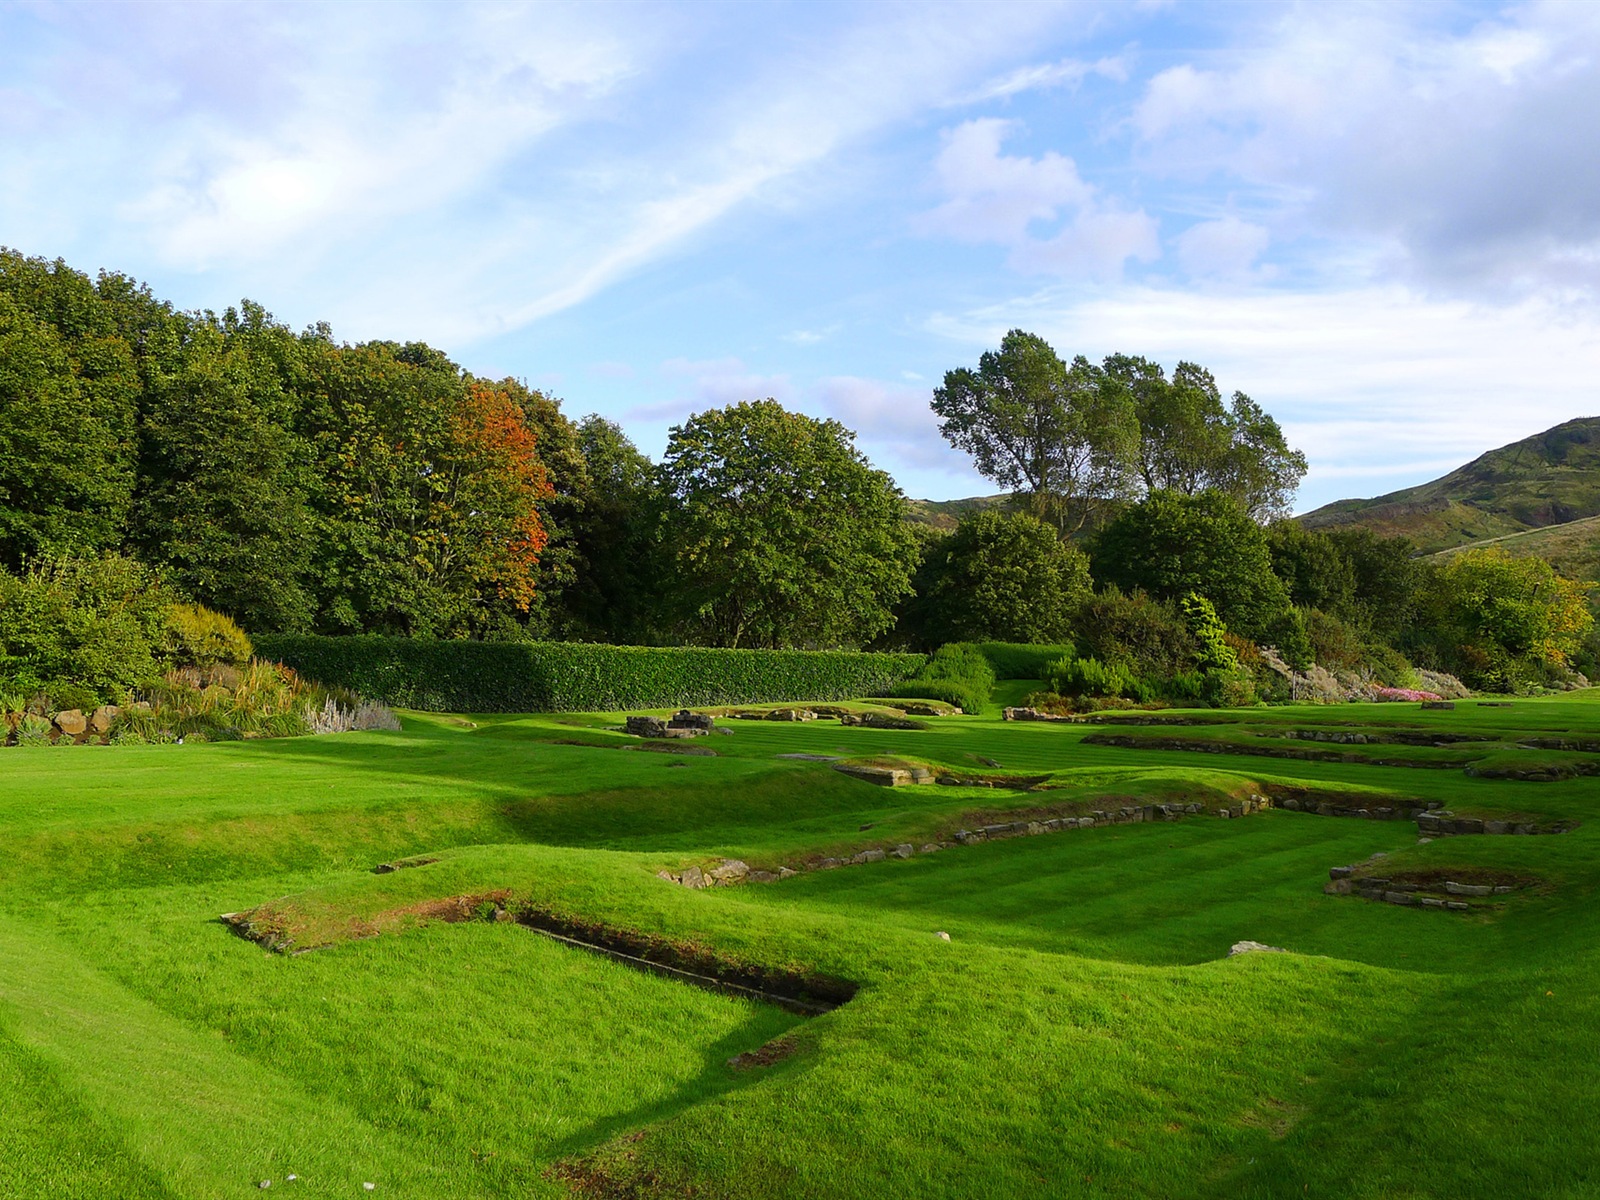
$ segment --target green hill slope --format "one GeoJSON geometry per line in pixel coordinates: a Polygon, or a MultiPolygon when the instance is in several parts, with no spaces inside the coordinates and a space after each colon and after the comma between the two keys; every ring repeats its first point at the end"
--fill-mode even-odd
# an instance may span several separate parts
{"type": "Polygon", "coordinates": [[[1366,527],[1382,535],[1405,535],[1415,540],[1424,551],[1433,552],[1600,516],[1600,416],[1571,420],[1534,436],[1491,451],[1437,480],[1370,499],[1337,501],[1298,518],[1307,528],[1366,527]]]}
{"type": "MultiPolygon", "coordinates": [[[[1464,544],[1438,553],[1435,557],[1442,558],[1465,550],[1491,545],[1499,546],[1513,555],[1542,557],[1551,563],[1558,573],[1569,578],[1585,581],[1600,581],[1600,515],[1534,530],[1464,544]]],[[[1600,615],[1600,587],[1589,595],[1590,606],[1600,615]]]]}
{"type": "Polygon", "coordinates": [[[1009,493],[991,496],[966,498],[942,501],[911,499],[907,501],[907,518],[914,522],[927,525],[943,532],[954,530],[962,518],[991,509],[1005,506],[1010,499],[1009,493]]]}

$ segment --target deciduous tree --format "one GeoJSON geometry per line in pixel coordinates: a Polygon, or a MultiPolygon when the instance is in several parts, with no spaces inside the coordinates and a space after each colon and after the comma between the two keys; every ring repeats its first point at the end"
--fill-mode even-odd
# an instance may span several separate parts
{"type": "Polygon", "coordinates": [[[1069,368],[1043,339],[1018,329],[1007,333],[998,351],[984,352],[976,370],[961,368],[947,373],[931,404],[941,419],[940,431],[951,444],[971,455],[979,473],[1008,489],[1022,493],[1033,513],[1064,532],[1082,528],[1102,502],[1126,495],[1131,486],[1138,442],[1137,417],[1127,388],[1080,356],[1069,368]]]}
{"type": "Polygon", "coordinates": [[[703,412],[672,430],[660,470],[665,506],[663,530],[686,634],[697,640],[730,647],[827,647],[859,645],[892,625],[894,604],[910,590],[912,539],[902,519],[904,499],[888,474],[874,469],[854,446],[854,435],[837,422],[789,412],[770,398],[703,412]]]}

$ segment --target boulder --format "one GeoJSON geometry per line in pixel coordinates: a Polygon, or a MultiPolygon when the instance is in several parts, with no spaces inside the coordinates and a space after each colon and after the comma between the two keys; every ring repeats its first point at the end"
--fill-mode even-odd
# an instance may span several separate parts
{"type": "Polygon", "coordinates": [[[58,730],[64,735],[72,737],[82,736],[87,729],[88,723],[87,719],[81,710],[72,709],[63,711],[54,715],[53,720],[58,730]]]}
{"type": "Polygon", "coordinates": [[[708,732],[715,728],[715,720],[711,715],[698,713],[685,709],[676,712],[667,723],[669,729],[681,729],[708,732]]]}
{"type": "Polygon", "coordinates": [[[88,726],[91,732],[102,735],[108,733],[115,719],[120,713],[121,709],[113,705],[97,707],[88,719],[88,726]]]}
{"type": "Polygon", "coordinates": [[[907,859],[913,856],[914,850],[911,844],[900,844],[893,849],[892,856],[902,859],[907,859]]]}
{"type": "Polygon", "coordinates": [[[1243,940],[1232,945],[1229,951],[1230,957],[1253,952],[1287,953],[1285,949],[1250,940],[1243,940]]]}
{"type": "Polygon", "coordinates": [[[809,709],[797,708],[774,709],[765,715],[767,720],[797,722],[816,720],[816,714],[809,709]]]}
{"type": "Polygon", "coordinates": [[[691,866],[683,871],[680,877],[680,881],[683,886],[691,888],[704,888],[710,885],[701,868],[697,866],[691,866]]]}
{"type": "Polygon", "coordinates": [[[705,873],[714,884],[726,886],[743,881],[750,873],[749,865],[740,860],[723,860],[718,866],[705,873]]]}
{"type": "Polygon", "coordinates": [[[634,736],[652,738],[663,738],[667,736],[667,723],[660,718],[648,716],[629,716],[626,720],[624,729],[626,733],[634,736]]]}

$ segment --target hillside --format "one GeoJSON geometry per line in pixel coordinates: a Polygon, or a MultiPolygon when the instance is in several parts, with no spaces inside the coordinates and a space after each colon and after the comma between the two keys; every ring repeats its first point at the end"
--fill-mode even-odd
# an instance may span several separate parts
{"type": "Polygon", "coordinates": [[[1384,536],[1405,535],[1415,540],[1423,551],[1432,552],[1574,522],[1600,515],[1600,416],[1572,420],[1536,435],[1486,453],[1437,480],[1370,499],[1337,501],[1298,518],[1307,528],[1366,527],[1384,536]]]}
{"type": "Polygon", "coordinates": [[[907,500],[907,517],[917,523],[927,525],[942,532],[954,530],[961,519],[970,514],[1004,506],[1010,498],[1009,493],[991,496],[974,497],[941,501],[914,499],[907,500]]]}
{"type": "MultiPolygon", "coordinates": [[[[1444,557],[1482,546],[1495,545],[1516,556],[1539,556],[1550,562],[1557,572],[1569,578],[1587,581],[1600,580],[1600,515],[1534,530],[1468,543],[1439,552],[1435,557],[1444,557]]],[[[1600,587],[1590,593],[1590,605],[1600,615],[1600,587]]]]}

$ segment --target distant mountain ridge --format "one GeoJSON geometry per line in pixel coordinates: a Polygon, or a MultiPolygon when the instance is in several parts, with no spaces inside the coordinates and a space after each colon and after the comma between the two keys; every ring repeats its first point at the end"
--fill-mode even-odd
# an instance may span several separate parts
{"type": "Polygon", "coordinates": [[[1422,552],[1429,553],[1600,516],[1600,416],[1570,420],[1533,436],[1486,453],[1438,479],[1371,499],[1340,500],[1296,518],[1308,528],[1365,527],[1383,536],[1408,535],[1422,552]]]}

